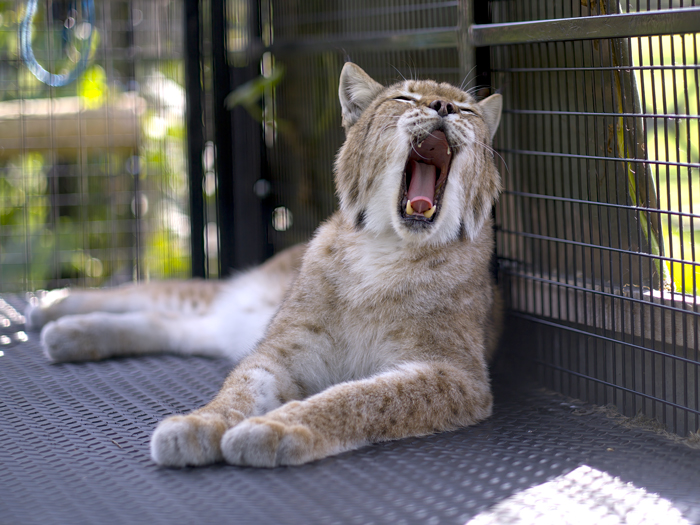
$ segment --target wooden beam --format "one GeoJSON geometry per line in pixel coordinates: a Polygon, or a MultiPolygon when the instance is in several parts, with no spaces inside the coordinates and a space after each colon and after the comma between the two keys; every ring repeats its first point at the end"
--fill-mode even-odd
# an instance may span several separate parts
{"type": "Polygon", "coordinates": [[[0,159],[16,156],[22,151],[52,149],[57,151],[70,149],[93,148],[137,148],[140,131],[139,118],[147,108],[147,101],[134,93],[124,93],[100,108],[94,109],[83,108],[79,97],[64,97],[53,99],[25,99],[0,102],[0,159]]]}

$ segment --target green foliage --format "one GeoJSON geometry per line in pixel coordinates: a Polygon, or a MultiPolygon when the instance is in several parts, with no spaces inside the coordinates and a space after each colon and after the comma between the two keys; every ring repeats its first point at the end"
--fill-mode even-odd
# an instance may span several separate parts
{"type": "Polygon", "coordinates": [[[30,152],[8,163],[3,171],[4,175],[0,180],[0,226],[2,230],[0,237],[0,263],[3,281],[20,281],[41,279],[53,253],[54,243],[52,236],[46,234],[44,227],[48,215],[49,203],[46,194],[47,182],[43,156],[36,152],[30,152]]]}
{"type": "MultiPolygon", "coordinates": [[[[655,180],[660,209],[688,213],[698,213],[700,204],[700,145],[697,140],[700,135],[698,117],[697,75],[686,68],[664,69],[647,69],[637,72],[645,112],[649,114],[663,114],[671,117],[647,119],[647,155],[650,160],[685,164],[680,165],[652,164],[652,174],[655,180]]],[[[679,64],[692,65],[692,57],[696,57],[695,50],[700,44],[700,34],[634,38],[631,45],[635,65],[647,66],[671,66],[679,64]]],[[[666,256],[687,261],[700,261],[700,256],[695,256],[695,250],[700,248],[696,243],[700,238],[700,220],[674,214],[664,214],[661,221],[664,235],[664,252],[666,256]]],[[[675,290],[697,295],[700,282],[700,266],[673,261],[670,269],[675,290]]]]}
{"type": "Polygon", "coordinates": [[[16,58],[18,50],[18,42],[16,29],[17,27],[17,12],[14,10],[16,1],[0,1],[0,55],[4,58],[16,58]]]}
{"type": "MultiPolygon", "coordinates": [[[[139,140],[138,147],[87,148],[76,140],[76,147],[59,150],[32,150],[31,142],[23,141],[22,149],[1,151],[0,158],[0,291],[13,291],[60,286],[70,283],[98,287],[114,277],[119,281],[132,279],[137,264],[144,278],[182,277],[189,274],[189,232],[187,172],[185,158],[186,134],[181,104],[173,109],[168,98],[183,92],[184,66],[181,59],[160,60],[136,63],[135,78],[144,91],[134,94],[147,100],[146,110],[137,114],[141,127],[134,130],[139,140]],[[135,188],[141,202],[134,202],[135,188]]],[[[122,76],[130,77],[132,64],[123,75],[118,72],[125,65],[117,56],[110,64],[114,73],[108,74],[99,62],[100,33],[94,27],[92,46],[89,52],[94,62],[76,83],[60,88],[50,88],[39,81],[17,60],[18,22],[23,15],[24,3],[0,0],[0,77],[14,80],[3,84],[0,100],[44,98],[80,97],[82,110],[95,110],[89,118],[110,118],[111,111],[101,112],[122,97],[119,85],[111,80],[122,76]]],[[[66,41],[62,23],[58,23],[46,32],[46,6],[42,5],[36,14],[33,45],[37,58],[58,73],[73,67],[83,49],[87,32],[79,23],[66,41]]]]}
{"type": "Polygon", "coordinates": [[[253,118],[259,122],[263,122],[263,110],[260,103],[267,90],[273,89],[280,83],[284,76],[284,67],[281,63],[276,63],[269,76],[262,75],[251,80],[240,86],[229,94],[226,98],[226,107],[230,110],[239,105],[243,107],[253,118]]]}
{"type": "Polygon", "coordinates": [[[148,272],[149,276],[155,278],[165,278],[173,276],[186,275],[190,272],[189,256],[189,243],[184,243],[175,233],[166,229],[159,229],[150,236],[147,245],[146,261],[149,261],[148,272]]]}
{"type": "Polygon", "coordinates": [[[108,95],[109,89],[107,83],[107,76],[103,68],[98,65],[93,65],[86,70],[79,80],[78,92],[81,99],[81,106],[87,109],[95,109],[101,107],[104,103],[108,95]]]}

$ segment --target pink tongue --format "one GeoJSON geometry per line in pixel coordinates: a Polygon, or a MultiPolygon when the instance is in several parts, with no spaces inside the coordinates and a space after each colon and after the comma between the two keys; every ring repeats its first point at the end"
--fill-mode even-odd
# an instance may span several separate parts
{"type": "Polygon", "coordinates": [[[411,160],[411,181],[408,189],[407,196],[411,203],[412,209],[420,214],[432,208],[435,190],[436,174],[436,166],[422,163],[411,160]]]}

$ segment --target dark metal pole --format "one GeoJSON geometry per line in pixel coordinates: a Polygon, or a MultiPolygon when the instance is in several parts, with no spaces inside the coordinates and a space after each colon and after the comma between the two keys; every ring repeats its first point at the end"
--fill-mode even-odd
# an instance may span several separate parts
{"type": "Polygon", "coordinates": [[[228,275],[235,266],[235,250],[236,240],[234,234],[234,177],[232,147],[232,136],[231,115],[225,104],[225,99],[231,90],[230,71],[227,56],[226,24],[226,0],[211,0],[213,86],[213,112],[215,131],[216,166],[218,187],[219,248],[218,252],[219,262],[219,273],[222,277],[228,275]]]}
{"type": "MultiPolygon", "coordinates": [[[[249,267],[265,260],[267,244],[267,224],[269,223],[270,211],[266,209],[266,204],[261,196],[254,193],[255,182],[262,177],[265,154],[265,145],[263,140],[261,123],[252,117],[244,108],[239,106],[232,109],[229,116],[233,125],[232,134],[232,157],[235,211],[235,222],[232,227],[237,249],[233,255],[233,267],[237,269],[249,267]]],[[[255,48],[260,46],[260,37],[259,0],[248,0],[246,27],[247,34],[245,56],[241,56],[240,51],[235,61],[235,67],[231,67],[231,85],[234,90],[260,75],[260,59],[254,52],[255,48]]]]}
{"type": "Polygon", "coordinates": [[[200,17],[199,0],[186,0],[184,18],[186,40],[185,51],[185,80],[187,109],[186,118],[188,150],[190,222],[191,228],[191,272],[193,277],[205,277],[204,214],[203,191],[202,187],[203,175],[202,156],[204,144],[202,97],[200,17]]]}
{"type": "MultiPolygon", "coordinates": [[[[477,47],[475,50],[476,81],[474,83],[474,87],[481,86],[477,91],[478,95],[485,95],[490,94],[491,82],[491,52],[490,47],[477,47]],[[481,89],[484,89],[484,93],[480,93],[481,89]]],[[[473,6],[474,12],[474,22],[477,24],[491,24],[490,5],[488,2],[482,2],[476,1],[473,6]]]]}
{"type": "Polygon", "coordinates": [[[258,0],[248,0],[246,28],[248,42],[243,54],[231,59],[230,50],[225,39],[227,25],[225,0],[212,0],[212,42],[214,117],[218,184],[217,201],[219,225],[219,261],[220,275],[224,276],[233,271],[257,264],[263,261],[267,245],[267,232],[262,201],[254,192],[255,183],[261,176],[264,153],[261,124],[240,106],[229,110],[225,105],[225,98],[233,90],[261,74],[259,60],[250,50],[259,43],[260,26],[258,0]]]}

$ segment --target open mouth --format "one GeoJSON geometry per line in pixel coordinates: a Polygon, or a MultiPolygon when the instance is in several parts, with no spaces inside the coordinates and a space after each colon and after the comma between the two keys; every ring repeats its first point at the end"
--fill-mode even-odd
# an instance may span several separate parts
{"type": "Polygon", "coordinates": [[[445,188],[453,153],[443,131],[435,130],[423,141],[413,144],[405,167],[402,197],[400,202],[401,216],[406,220],[422,222],[432,222],[439,212],[441,201],[445,188]]]}

